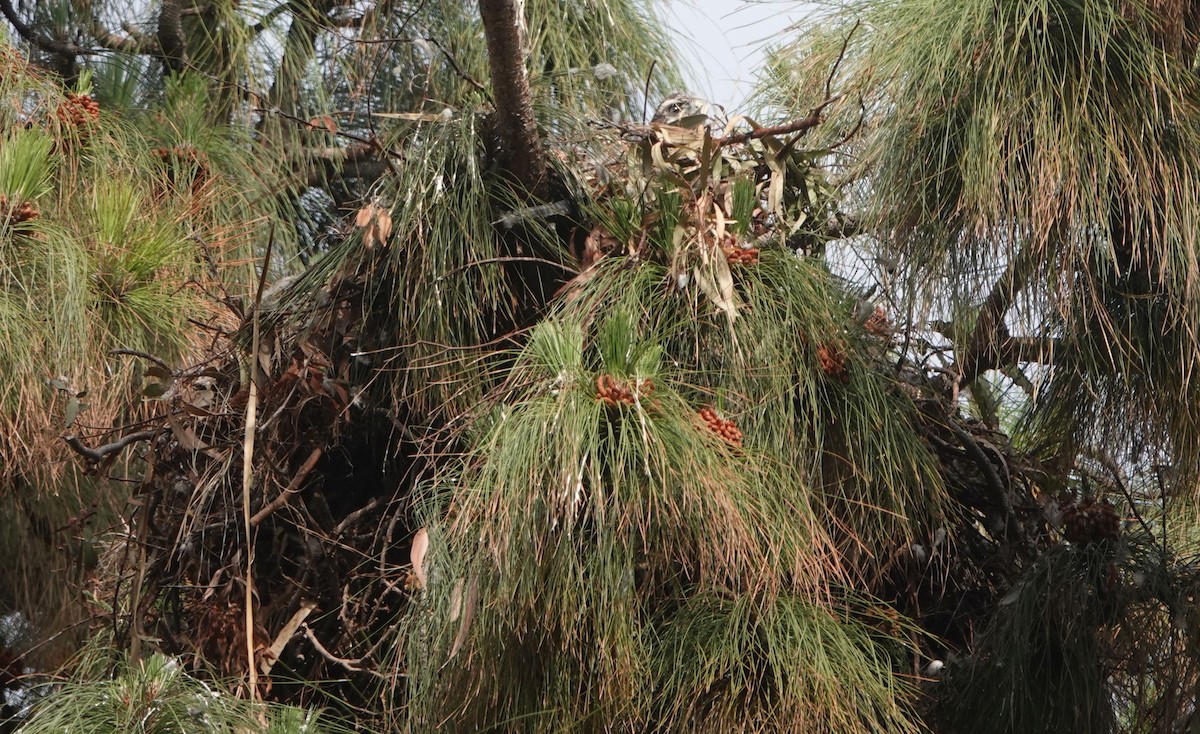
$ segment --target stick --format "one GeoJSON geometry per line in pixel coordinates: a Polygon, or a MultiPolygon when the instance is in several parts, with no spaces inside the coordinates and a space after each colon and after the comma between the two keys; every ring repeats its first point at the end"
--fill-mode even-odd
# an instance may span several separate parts
{"type": "Polygon", "coordinates": [[[250,509],[251,490],[253,481],[253,467],[252,463],[255,441],[258,396],[257,379],[259,364],[260,332],[260,306],[274,241],[274,230],[272,226],[264,256],[262,270],[255,296],[252,313],[252,334],[245,430],[243,441],[243,474],[242,481],[243,517],[247,555],[245,574],[244,613],[249,695],[251,702],[258,700],[258,673],[254,658],[255,651],[253,598],[254,594],[253,575],[254,547],[250,509]]]}
{"type": "Polygon", "coordinates": [[[291,496],[300,490],[300,486],[307,477],[323,454],[323,448],[317,447],[312,450],[306,460],[283,491],[273,500],[259,510],[249,521],[250,527],[256,527],[269,516],[288,502],[291,496]]]}
{"type": "Polygon", "coordinates": [[[76,435],[62,437],[69,447],[93,464],[98,464],[105,460],[108,456],[121,450],[133,443],[144,440],[151,440],[158,434],[161,429],[150,429],[126,435],[116,441],[93,448],[86,446],[76,435]]]}

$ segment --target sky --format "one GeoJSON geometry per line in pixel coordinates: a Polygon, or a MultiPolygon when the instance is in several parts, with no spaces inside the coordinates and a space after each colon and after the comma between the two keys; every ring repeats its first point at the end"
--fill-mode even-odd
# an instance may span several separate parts
{"type": "Polygon", "coordinates": [[[731,113],[737,112],[754,85],[756,71],[761,63],[765,46],[786,38],[785,31],[789,26],[802,20],[813,10],[813,5],[793,0],[668,0],[665,13],[684,61],[689,68],[685,69],[692,93],[723,106],[731,113]]]}

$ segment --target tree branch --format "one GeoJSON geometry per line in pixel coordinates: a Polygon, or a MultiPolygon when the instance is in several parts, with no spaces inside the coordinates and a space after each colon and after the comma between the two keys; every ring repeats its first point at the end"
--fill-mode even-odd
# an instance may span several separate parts
{"type": "Polygon", "coordinates": [[[98,464],[105,460],[108,456],[117,453],[129,445],[138,441],[153,439],[162,429],[150,429],[126,435],[116,441],[92,449],[81,442],[77,436],[65,436],[64,440],[70,448],[85,458],[89,463],[98,464]]]}
{"type": "Polygon", "coordinates": [[[821,114],[825,108],[842,98],[840,94],[826,99],[814,108],[806,117],[776,126],[762,127],[743,133],[735,134],[714,139],[718,147],[744,143],[754,139],[797,133],[804,134],[821,123],[821,114]]]}
{"type": "Polygon", "coordinates": [[[44,51],[61,56],[72,57],[90,54],[89,50],[71,43],[42,36],[35,32],[33,28],[24,22],[16,12],[11,0],[0,0],[0,12],[23,39],[44,51]]]}
{"type": "Polygon", "coordinates": [[[954,393],[974,382],[982,372],[1001,364],[999,350],[1000,345],[1010,338],[1003,320],[1018,295],[1024,288],[1033,274],[1036,258],[1026,249],[1015,256],[1004,273],[995,284],[981,306],[971,339],[958,363],[958,376],[953,386],[954,393]]]}
{"type": "Polygon", "coordinates": [[[496,130],[501,148],[499,157],[501,166],[535,199],[544,199],[547,191],[547,162],[534,115],[528,77],[521,45],[520,20],[514,0],[478,0],[487,45],[491,80],[496,106],[496,130]]]}
{"type": "Polygon", "coordinates": [[[127,53],[148,55],[162,57],[162,50],[157,41],[143,35],[134,27],[130,24],[124,24],[123,28],[127,35],[122,37],[103,27],[97,20],[93,18],[91,32],[100,46],[108,50],[127,53]]]}
{"type": "Polygon", "coordinates": [[[292,495],[296,494],[323,454],[323,447],[315,447],[284,490],[273,500],[259,510],[249,521],[250,526],[256,527],[264,520],[287,503],[292,495]]]}
{"type": "Polygon", "coordinates": [[[357,143],[349,146],[309,150],[305,153],[313,159],[313,168],[308,177],[308,185],[323,186],[336,175],[346,178],[356,178],[374,182],[390,168],[390,162],[377,145],[366,143],[357,143]]]}

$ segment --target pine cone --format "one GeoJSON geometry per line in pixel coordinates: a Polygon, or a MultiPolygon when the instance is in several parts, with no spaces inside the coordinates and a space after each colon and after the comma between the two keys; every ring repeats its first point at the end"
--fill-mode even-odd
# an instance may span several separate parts
{"type": "Polygon", "coordinates": [[[1120,518],[1114,506],[1106,501],[1097,503],[1089,498],[1080,502],[1068,504],[1063,508],[1064,536],[1069,542],[1079,545],[1086,545],[1102,540],[1114,540],[1120,537],[1120,518]]]}
{"type": "Polygon", "coordinates": [[[729,264],[734,265],[750,265],[758,263],[760,251],[758,248],[745,248],[737,246],[733,246],[723,248],[723,252],[729,264]]]}
{"type": "Polygon", "coordinates": [[[72,93],[67,93],[56,109],[56,115],[63,124],[73,127],[82,129],[87,127],[99,119],[100,108],[98,103],[88,95],[79,95],[72,93]]]}
{"type": "Polygon", "coordinates": [[[30,202],[10,203],[6,196],[0,195],[0,218],[6,218],[10,226],[14,226],[35,219],[39,216],[39,212],[35,206],[30,202]]]}
{"type": "Polygon", "coordinates": [[[734,447],[741,447],[743,435],[733,422],[721,418],[714,409],[707,407],[702,409],[697,413],[708,429],[734,447]]]}
{"type": "MultiPolygon", "coordinates": [[[[631,406],[635,403],[635,394],[626,383],[619,381],[611,375],[605,374],[596,378],[597,398],[610,407],[615,407],[618,403],[631,406]]],[[[649,391],[653,392],[653,383],[651,382],[649,391]]]]}
{"type": "Polygon", "coordinates": [[[843,382],[849,382],[849,374],[847,369],[845,356],[837,346],[829,343],[818,345],[818,359],[820,367],[827,376],[839,379],[843,382]]]}

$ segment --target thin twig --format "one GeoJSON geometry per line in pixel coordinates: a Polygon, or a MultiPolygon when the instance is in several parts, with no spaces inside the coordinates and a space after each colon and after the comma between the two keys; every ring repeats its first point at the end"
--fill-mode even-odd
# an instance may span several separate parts
{"type": "Polygon", "coordinates": [[[1005,271],[996,282],[980,308],[973,334],[956,365],[958,376],[950,387],[955,398],[962,387],[969,385],[984,371],[991,368],[1000,345],[1008,336],[1004,318],[1018,295],[1023,291],[1034,271],[1037,259],[1029,247],[1016,254],[1005,271]]]}
{"type": "Polygon", "coordinates": [[[250,363],[248,369],[248,395],[243,443],[242,507],[246,549],[244,611],[249,697],[252,702],[258,699],[258,672],[255,664],[254,617],[253,602],[254,592],[253,577],[254,543],[250,511],[251,490],[253,481],[253,455],[255,444],[258,396],[257,383],[259,365],[261,301],[274,243],[274,227],[272,226],[264,256],[262,268],[252,308],[252,330],[250,363]]]}
{"type": "Polygon", "coordinates": [[[490,98],[487,88],[481,83],[469,75],[458,63],[456,59],[442,44],[439,40],[433,37],[426,37],[425,40],[435,46],[440,51],[455,73],[457,75],[477,90],[490,98]]]}
{"type": "Polygon", "coordinates": [[[648,100],[649,89],[657,60],[652,58],[645,80],[643,90],[643,110],[642,121],[645,122],[647,118],[648,108],[648,100]]]}
{"type": "Polygon", "coordinates": [[[490,264],[499,264],[517,262],[532,262],[551,266],[573,275],[579,275],[578,271],[564,264],[543,258],[528,256],[507,256],[482,259],[467,263],[457,267],[436,279],[440,281],[469,269],[490,264]]]}
{"type": "Polygon", "coordinates": [[[355,523],[362,517],[376,508],[381,504],[378,496],[370,498],[372,499],[362,507],[350,513],[334,527],[332,534],[335,537],[340,536],[344,531],[355,523]]]}
{"type": "Polygon", "coordinates": [[[1143,530],[1151,540],[1155,540],[1155,535],[1141,514],[1129,489],[1119,466],[1112,458],[1097,451],[1089,451],[1085,453],[1109,472],[1118,488],[1128,503],[1135,518],[1143,530]]]}
{"type": "Polygon", "coordinates": [[[831,98],[831,88],[832,82],[844,58],[850,42],[853,36],[860,26],[862,21],[856,21],[854,25],[846,36],[841,47],[838,57],[830,71],[825,84],[825,94],[826,98],[831,98]]]}
{"type": "Polygon", "coordinates": [[[160,358],[145,352],[126,348],[116,348],[108,351],[109,356],[131,356],[140,358],[153,363],[169,372],[174,372],[165,361],[160,358]]]}
{"type": "Polygon", "coordinates": [[[256,527],[269,516],[282,507],[289,501],[290,497],[300,491],[300,487],[317,463],[323,454],[323,447],[315,447],[311,452],[287,486],[276,498],[260,509],[250,520],[250,525],[256,527]]]}
{"type": "Polygon", "coordinates": [[[335,655],[322,645],[307,624],[303,624],[301,627],[307,640],[322,657],[329,662],[338,665],[351,672],[366,673],[381,678],[387,677],[378,672],[367,668],[359,667],[365,658],[351,659],[342,658],[335,655]]]}
{"type": "Polygon", "coordinates": [[[988,484],[1000,499],[1006,511],[1011,511],[1011,502],[1004,484],[991,461],[973,437],[951,420],[946,424],[958,439],[967,453],[984,475],[988,484]]]}

